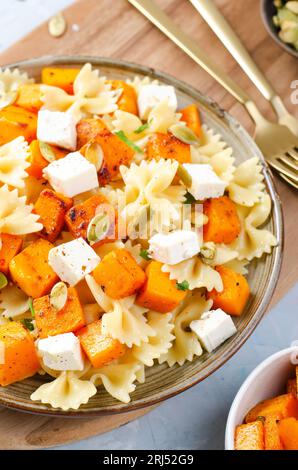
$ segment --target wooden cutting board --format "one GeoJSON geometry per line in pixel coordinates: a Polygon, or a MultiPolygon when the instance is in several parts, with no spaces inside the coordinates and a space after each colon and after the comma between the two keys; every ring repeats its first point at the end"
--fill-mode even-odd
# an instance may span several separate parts
{"type": "MultiPolygon", "coordinates": [[[[252,133],[253,128],[249,118],[241,106],[189,58],[146,20],[125,0],[81,0],[76,2],[65,11],[68,27],[66,34],[59,39],[53,38],[48,34],[47,25],[43,24],[27,36],[0,55],[0,65],[48,54],[76,54],[97,55],[124,59],[149,66],[171,74],[193,85],[219,102],[222,107],[228,110],[252,133]]],[[[14,412],[7,409],[0,409],[0,449],[31,449],[48,447],[82,439],[108,431],[139,417],[148,412],[152,408],[120,415],[80,420],[51,418],[14,412]]],[[[249,0],[249,9],[247,0],[216,0],[216,3],[233,26],[259,65],[282,97],[289,110],[298,117],[298,106],[290,103],[291,82],[297,78],[298,66],[297,60],[280,49],[267,34],[261,22],[258,0],[249,0]]],[[[273,117],[268,105],[246,77],[187,0],[161,0],[156,2],[187,32],[242,86],[252,95],[259,107],[269,118],[273,117]]],[[[298,257],[297,228],[297,193],[276,177],[276,185],[283,204],[285,219],[285,254],[281,276],[272,303],[276,303],[298,279],[297,261],[298,257]]]]}

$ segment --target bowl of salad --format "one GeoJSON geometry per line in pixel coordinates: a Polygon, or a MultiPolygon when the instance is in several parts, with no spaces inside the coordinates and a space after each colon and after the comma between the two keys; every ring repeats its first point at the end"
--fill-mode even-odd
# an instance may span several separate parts
{"type": "Polygon", "coordinates": [[[172,77],[145,67],[121,61],[96,57],[44,57],[12,65],[1,71],[0,154],[4,166],[0,172],[0,404],[22,410],[58,416],[82,416],[122,412],[151,405],[179,393],[204,379],[223,364],[238,350],[260,321],[272,297],[280,269],[283,246],[283,226],[281,206],[269,169],[253,140],[239,124],[215,103],[190,86],[172,77]]]}
{"type": "Polygon", "coordinates": [[[261,11],[264,24],[267,30],[271,36],[281,47],[294,56],[298,58],[298,1],[274,0],[263,0],[261,4],[261,11]]]}

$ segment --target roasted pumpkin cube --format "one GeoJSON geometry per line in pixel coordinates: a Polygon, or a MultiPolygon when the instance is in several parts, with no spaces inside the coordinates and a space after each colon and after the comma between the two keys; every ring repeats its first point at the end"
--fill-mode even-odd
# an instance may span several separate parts
{"type": "Polygon", "coordinates": [[[44,239],[40,239],[33,242],[11,260],[9,264],[9,270],[13,281],[30,297],[36,298],[47,294],[59,279],[48,263],[48,257],[49,251],[54,247],[51,243],[44,239]]]}
{"type": "Polygon", "coordinates": [[[87,118],[85,119],[81,119],[78,123],[76,127],[77,133],[77,148],[83,147],[92,140],[96,139],[96,137],[100,132],[104,130],[108,130],[103,120],[96,118],[87,118]]]}
{"type": "Polygon", "coordinates": [[[270,415],[279,416],[282,418],[286,418],[291,417],[298,418],[298,401],[291,393],[282,395],[262,401],[250,410],[247,414],[245,418],[245,422],[248,423],[256,420],[260,416],[266,417],[270,415]]]}
{"type": "Polygon", "coordinates": [[[20,322],[13,321],[0,326],[0,352],[2,349],[3,355],[2,359],[0,362],[0,386],[6,386],[15,382],[23,380],[34,375],[39,370],[40,365],[35,348],[34,341],[30,334],[23,326],[20,322]]]}
{"type": "Polygon", "coordinates": [[[24,136],[25,140],[29,142],[36,138],[37,124],[37,114],[23,108],[16,106],[12,105],[0,110],[0,145],[7,143],[19,136],[24,136]]]}
{"type": "Polygon", "coordinates": [[[50,67],[46,67],[42,69],[41,75],[41,79],[42,83],[47,85],[61,88],[69,94],[73,94],[73,85],[76,78],[81,69],[77,68],[66,68],[50,67]]]}
{"type": "Polygon", "coordinates": [[[260,420],[245,424],[239,425],[236,427],[235,438],[235,450],[264,450],[264,431],[263,424],[260,420]]]}
{"type": "Polygon", "coordinates": [[[215,309],[220,308],[230,315],[236,316],[240,316],[244,309],[250,294],[249,284],[244,276],[224,266],[217,266],[216,271],[220,274],[223,284],[223,289],[220,293],[214,289],[207,293],[207,297],[213,300],[213,308],[215,309]]]}
{"type": "Polygon", "coordinates": [[[67,291],[68,295],[65,306],[60,311],[51,306],[49,295],[38,298],[33,301],[33,308],[34,306],[36,324],[39,331],[40,338],[44,338],[70,332],[74,332],[86,325],[83,309],[79,299],[78,293],[74,287],[69,287],[67,291]]]}
{"type": "Polygon", "coordinates": [[[6,275],[7,275],[9,271],[9,264],[13,257],[17,255],[20,251],[22,247],[23,240],[21,236],[2,233],[0,237],[2,245],[0,251],[0,271],[6,275]]]}
{"type": "Polygon", "coordinates": [[[142,287],[146,280],[145,272],[139,266],[132,255],[126,249],[116,249],[105,255],[93,272],[93,275],[97,283],[102,286],[107,295],[115,299],[120,299],[135,294],[136,291],[142,287]]]}
{"type": "Polygon", "coordinates": [[[183,142],[170,133],[155,133],[150,139],[147,145],[148,158],[157,160],[164,159],[173,159],[177,161],[182,164],[191,162],[190,145],[183,142]]]}
{"type": "Polygon", "coordinates": [[[40,84],[25,84],[20,86],[18,89],[18,97],[15,104],[21,107],[33,112],[37,112],[42,107],[43,103],[41,100],[41,91],[40,84]]]}
{"type": "Polygon", "coordinates": [[[278,422],[280,419],[280,415],[267,415],[264,421],[264,436],[265,450],[283,450],[283,446],[279,435],[278,422]]]}
{"type": "Polygon", "coordinates": [[[114,339],[102,332],[102,320],[97,320],[77,332],[77,335],[80,341],[82,348],[90,361],[94,368],[100,368],[116,359],[117,359],[124,355],[126,351],[126,346],[122,344],[116,339],[114,339]]]}
{"type": "MultiPolygon", "coordinates": [[[[111,132],[107,128],[98,132],[94,140],[100,145],[103,152],[103,163],[98,173],[99,184],[103,186],[112,180],[116,180],[119,175],[119,169],[121,165],[129,165],[133,158],[134,152],[131,148],[116,135],[111,132]]],[[[86,151],[86,146],[83,146],[80,151],[84,156],[86,151]]]]}
{"type": "MultiPolygon", "coordinates": [[[[34,178],[40,179],[43,177],[42,170],[50,164],[41,154],[39,141],[35,139],[30,144],[30,158],[29,156],[30,167],[26,169],[27,173],[31,176],[36,177],[34,178]]],[[[50,146],[54,153],[57,160],[64,157],[68,153],[65,150],[55,146],[50,146]]]]}
{"type": "Polygon", "coordinates": [[[189,128],[199,137],[201,136],[201,125],[199,112],[197,106],[194,104],[192,104],[188,106],[179,111],[182,115],[181,117],[181,121],[184,121],[189,128]]]}
{"type": "Polygon", "coordinates": [[[208,218],[208,222],[204,225],[203,232],[203,237],[205,242],[209,242],[229,244],[233,242],[240,234],[241,226],[235,203],[227,196],[221,196],[223,197],[209,199],[203,203],[203,209],[204,213],[208,218]]]}
{"type": "Polygon", "coordinates": [[[135,90],[132,86],[121,80],[111,80],[107,82],[112,84],[112,89],[123,89],[122,93],[119,98],[117,104],[119,109],[126,112],[133,114],[138,115],[137,96],[135,90]]]}
{"type": "Polygon", "coordinates": [[[181,301],[185,298],[186,292],[178,289],[176,281],[170,279],[168,273],[164,273],[162,270],[162,263],[155,261],[151,261],[148,265],[146,269],[147,280],[141,289],[136,299],[136,303],[141,306],[148,309],[163,313],[169,312],[176,308],[181,301]]]}
{"type": "Polygon", "coordinates": [[[101,207],[103,213],[107,214],[110,220],[110,227],[104,239],[99,242],[92,245],[94,247],[104,243],[113,241],[116,237],[117,219],[117,215],[109,205],[106,198],[102,195],[98,194],[89,198],[85,201],[70,208],[66,214],[65,221],[70,232],[75,238],[83,237],[87,241],[87,231],[89,224],[96,213],[99,213],[101,207]]]}
{"type": "Polygon", "coordinates": [[[39,221],[43,224],[43,228],[39,235],[45,238],[50,242],[54,242],[60,233],[63,227],[65,221],[65,217],[67,210],[73,205],[73,200],[53,191],[49,189],[44,189],[40,194],[35,204],[35,211],[40,217],[39,221]]]}
{"type": "Polygon", "coordinates": [[[278,428],[281,441],[284,447],[284,450],[298,450],[298,420],[292,417],[287,418],[283,419],[278,423],[278,428]]]}

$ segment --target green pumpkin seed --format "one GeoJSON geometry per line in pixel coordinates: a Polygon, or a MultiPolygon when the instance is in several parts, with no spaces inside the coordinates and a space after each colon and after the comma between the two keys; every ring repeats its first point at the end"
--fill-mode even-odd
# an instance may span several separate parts
{"type": "Polygon", "coordinates": [[[56,157],[55,153],[51,146],[48,144],[44,142],[39,141],[39,147],[41,154],[45,160],[46,160],[50,163],[54,161],[55,161],[56,157]]]}
{"type": "Polygon", "coordinates": [[[8,281],[6,277],[3,273],[0,272],[0,289],[2,289],[7,286],[8,282],[8,281]]]}
{"type": "Polygon", "coordinates": [[[66,21],[64,16],[62,13],[58,13],[58,14],[54,16],[49,20],[48,24],[48,28],[50,35],[54,37],[58,37],[62,36],[65,32],[67,27],[66,21]]]}
{"type": "Polygon", "coordinates": [[[213,261],[215,257],[216,253],[216,247],[214,243],[212,242],[207,242],[206,244],[202,246],[199,253],[204,262],[207,264],[213,261]]]}
{"type": "Polygon", "coordinates": [[[92,164],[94,164],[97,172],[101,169],[103,162],[104,157],[102,148],[99,143],[95,142],[91,142],[87,145],[85,153],[85,158],[92,164]]]}
{"type": "Polygon", "coordinates": [[[57,282],[53,287],[50,294],[50,304],[54,309],[58,311],[62,309],[65,305],[66,304],[68,295],[67,288],[66,284],[63,282],[57,282]]]}
{"type": "Polygon", "coordinates": [[[108,215],[106,214],[98,214],[93,217],[88,226],[87,233],[87,239],[91,246],[92,245],[96,243],[105,238],[110,228],[110,219],[108,215]]]}
{"type": "Polygon", "coordinates": [[[170,132],[178,139],[183,142],[187,144],[194,145],[200,144],[200,140],[196,134],[188,127],[184,125],[178,124],[173,124],[169,129],[170,132]]]}
{"type": "Polygon", "coordinates": [[[177,171],[178,176],[186,187],[188,188],[191,187],[192,183],[192,178],[188,171],[182,166],[184,165],[179,164],[177,171]]]}
{"type": "Polygon", "coordinates": [[[0,109],[2,109],[8,106],[13,104],[16,100],[18,95],[17,91],[10,91],[0,95],[0,109]]]}

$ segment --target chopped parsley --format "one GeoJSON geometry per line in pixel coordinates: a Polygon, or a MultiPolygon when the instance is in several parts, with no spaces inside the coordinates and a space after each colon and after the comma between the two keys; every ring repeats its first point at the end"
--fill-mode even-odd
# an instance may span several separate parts
{"type": "Polygon", "coordinates": [[[129,139],[122,130],[115,132],[115,136],[116,134],[120,139],[121,140],[134,150],[135,152],[139,153],[143,153],[142,149],[136,145],[135,146],[134,142],[129,139]]]}
{"type": "Polygon", "coordinates": [[[150,261],[151,259],[150,255],[149,254],[148,250],[144,249],[141,249],[140,253],[139,254],[141,257],[147,261],[150,261]]]}
{"type": "Polygon", "coordinates": [[[185,204],[191,204],[195,202],[196,201],[194,197],[193,197],[191,193],[187,192],[186,192],[184,196],[185,200],[182,202],[185,204]]]}
{"type": "Polygon", "coordinates": [[[148,129],[149,126],[149,122],[146,123],[138,127],[134,132],[135,134],[139,134],[143,132],[144,130],[148,129]]]}
{"type": "Polygon", "coordinates": [[[23,319],[22,318],[21,322],[25,328],[29,331],[33,331],[35,328],[33,323],[33,319],[27,318],[23,319]]]}
{"type": "Polygon", "coordinates": [[[177,281],[176,286],[176,287],[178,290],[185,291],[189,289],[189,285],[188,281],[184,280],[183,282],[179,283],[177,281]]]}
{"type": "Polygon", "coordinates": [[[29,309],[33,318],[35,317],[35,311],[33,305],[33,301],[31,297],[29,300],[29,309]]]}

